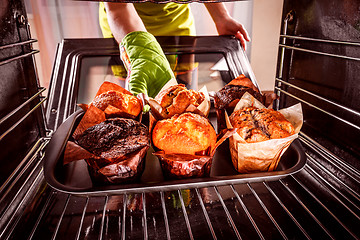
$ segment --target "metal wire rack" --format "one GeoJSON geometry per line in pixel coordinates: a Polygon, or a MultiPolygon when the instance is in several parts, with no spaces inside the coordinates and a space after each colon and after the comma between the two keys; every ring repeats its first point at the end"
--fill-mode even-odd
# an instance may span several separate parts
{"type": "MultiPolygon", "coordinates": [[[[357,239],[359,232],[357,226],[359,222],[359,175],[349,175],[346,164],[342,167],[321,152],[304,138],[304,142],[312,151],[308,152],[308,163],[303,171],[278,181],[200,188],[167,192],[155,192],[96,197],[82,197],[61,193],[48,189],[47,198],[42,200],[43,204],[39,204],[37,209],[29,208],[15,221],[20,224],[29,211],[35,211],[33,224],[28,239],[61,239],[65,238],[78,239],[126,239],[130,238],[143,239],[163,238],[168,239],[252,239],[256,238],[265,239],[357,239]],[[341,178],[337,177],[340,173],[329,170],[316,159],[321,158],[342,173],[341,178]]],[[[22,235],[18,232],[14,231],[9,233],[9,238],[15,238],[22,235]]]]}

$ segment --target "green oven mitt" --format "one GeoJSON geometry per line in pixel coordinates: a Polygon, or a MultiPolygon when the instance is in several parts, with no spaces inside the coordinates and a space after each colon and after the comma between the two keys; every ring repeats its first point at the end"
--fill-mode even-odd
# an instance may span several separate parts
{"type": "Polygon", "coordinates": [[[126,81],[128,90],[135,95],[143,93],[151,97],[155,97],[165,84],[170,80],[175,77],[173,72],[170,67],[170,65],[161,47],[154,36],[148,32],[136,31],[128,34],[123,38],[120,44],[120,52],[121,58],[124,63],[128,73],[126,81]]]}

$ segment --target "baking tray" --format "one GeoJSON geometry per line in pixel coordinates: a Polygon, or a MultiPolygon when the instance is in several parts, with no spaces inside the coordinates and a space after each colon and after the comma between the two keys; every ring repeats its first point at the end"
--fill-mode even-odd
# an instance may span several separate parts
{"type": "MultiPolygon", "coordinates": [[[[66,144],[69,138],[84,114],[84,110],[79,110],[74,113],[62,123],[53,135],[45,151],[44,164],[44,170],[45,178],[49,185],[55,189],[62,192],[79,195],[107,195],[123,193],[158,191],[168,191],[182,189],[195,188],[242,183],[247,182],[272,181],[300,171],[304,166],[306,162],[306,156],[299,140],[296,138],[282,157],[276,170],[272,172],[266,172],[243,174],[239,174],[233,167],[227,140],[218,147],[214,156],[209,177],[184,179],[178,180],[169,180],[164,178],[158,158],[152,154],[153,148],[149,149],[146,155],[145,168],[141,177],[138,182],[114,185],[94,186],[90,178],[85,160],[80,160],[63,166],[63,155],[66,144]]],[[[209,115],[209,119],[213,124],[216,123],[216,114],[212,111],[209,115]]]]}

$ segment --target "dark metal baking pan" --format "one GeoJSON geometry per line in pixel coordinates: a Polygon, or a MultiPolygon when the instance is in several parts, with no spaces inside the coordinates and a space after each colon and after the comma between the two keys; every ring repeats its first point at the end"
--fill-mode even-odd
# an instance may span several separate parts
{"type": "MultiPolygon", "coordinates": [[[[68,140],[84,113],[81,109],[74,113],[64,122],[60,126],[54,134],[46,149],[44,161],[44,168],[45,178],[49,185],[55,189],[62,192],[80,195],[106,195],[135,192],[160,191],[164,191],[181,189],[196,188],[229,184],[235,184],[247,182],[268,181],[277,180],[286,176],[297,172],[303,168],[306,162],[306,156],[299,140],[296,138],[282,157],[276,170],[272,172],[265,172],[245,174],[239,174],[232,165],[228,142],[226,141],[218,147],[214,156],[210,173],[210,177],[175,180],[168,180],[164,178],[158,158],[153,155],[151,147],[147,153],[145,163],[145,169],[139,181],[132,183],[113,185],[96,186],[92,184],[91,178],[88,173],[87,164],[83,159],[63,166],[63,153],[68,140]]],[[[209,119],[213,122],[217,121],[214,113],[210,113],[209,119]]]]}

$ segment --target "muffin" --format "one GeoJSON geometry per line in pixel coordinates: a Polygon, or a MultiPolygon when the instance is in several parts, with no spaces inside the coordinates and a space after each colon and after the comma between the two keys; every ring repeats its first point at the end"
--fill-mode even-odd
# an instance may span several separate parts
{"type": "Polygon", "coordinates": [[[112,118],[95,125],[87,129],[77,137],[76,143],[93,155],[84,159],[88,164],[88,170],[94,184],[110,184],[128,182],[138,179],[141,175],[144,169],[144,158],[147,150],[150,146],[150,138],[148,128],[143,124],[133,119],[119,118],[112,118]]]}
{"type": "Polygon", "coordinates": [[[155,99],[165,111],[166,117],[170,117],[176,114],[180,114],[184,112],[191,105],[198,107],[205,99],[204,93],[196,91],[191,89],[187,89],[184,84],[178,84],[173,86],[172,86],[161,91],[155,98],[155,99]]]}
{"type": "Polygon", "coordinates": [[[290,136],[294,133],[294,127],[281,113],[274,110],[265,108],[261,109],[253,107],[247,107],[240,110],[237,110],[232,113],[229,118],[231,123],[234,128],[237,128],[237,132],[246,142],[251,143],[264,141],[272,139],[276,139],[283,138],[290,136]]]}
{"type": "Polygon", "coordinates": [[[191,113],[185,113],[181,114],[177,114],[170,118],[161,120],[157,122],[152,132],[152,137],[153,145],[167,154],[171,153],[184,154],[196,155],[205,151],[211,151],[215,146],[217,138],[216,133],[213,127],[210,123],[208,119],[197,114],[191,113]]]}
{"type": "Polygon", "coordinates": [[[102,93],[94,98],[94,99],[90,104],[100,109],[105,112],[107,118],[116,117],[129,117],[134,118],[140,114],[142,110],[142,104],[139,98],[131,94],[127,94],[119,91],[113,90],[109,90],[109,91],[102,93]]]}
{"type": "Polygon", "coordinates": [[[225,111],[229,116],[233,112],[234,108],[239,101],[246,92],[250,94],[261,103],[264,104],[266,99],[265,100],[265,96],[260,93],[259,89],[254,86],[250,79],[241,74],[236,78],[231,81],[222,88],[215,93],[214,100],[214,105],[217,115],[217,119],[218,129],[221,130],[226,128],[225,117],[225,111]]]}

